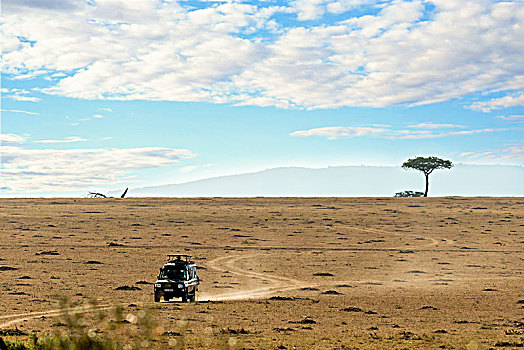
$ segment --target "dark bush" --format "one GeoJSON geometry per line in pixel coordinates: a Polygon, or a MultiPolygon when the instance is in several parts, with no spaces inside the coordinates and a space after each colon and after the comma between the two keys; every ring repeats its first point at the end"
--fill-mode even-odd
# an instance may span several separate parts
{"type": "Polygon", "coordinates": [[[424,196],[424,193],[422,192],[407,190],[408,191],[397,192],[394,197],[420,197],[424,196]]]}

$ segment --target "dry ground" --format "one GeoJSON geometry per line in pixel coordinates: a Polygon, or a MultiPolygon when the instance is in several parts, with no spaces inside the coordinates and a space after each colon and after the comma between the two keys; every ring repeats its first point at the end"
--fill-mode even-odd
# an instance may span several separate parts
{"type": "MultiPolygon", "coordinates": [[[[57,317],[57,300],[66,297],[73,306],[85,305],[94,298],[100,306],[120,304],[131,321],[144,316],[144,308],[155,323],[153,344],[167,343],[181,332],[189,348],[213,348],[226,344],[232,348],[303,349],[419,349],[424,348],[473,349],[510,347],[522,344],[524,328],[524,198],[464,198],[352,198],[150,199],[0,199],[0,328],[49,333],[60,328],[57,317]],[[198,304],[184,304],[177,302],[153,304],[152,285],[166,253],[185,252],[195,255],[202,281],[198,304]],[[141,288],[134,290],[114,290],[124,285],[141,288]]],[[[138,338],[136,324],[122,324],[116,333],[138,338]]],[[[90,326],[102,334],[112,332],[106,320],[90,326]]]]}

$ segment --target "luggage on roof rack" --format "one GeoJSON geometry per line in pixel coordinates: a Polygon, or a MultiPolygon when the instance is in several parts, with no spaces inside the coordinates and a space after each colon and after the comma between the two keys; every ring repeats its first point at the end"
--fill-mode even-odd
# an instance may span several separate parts
{"type": "Polygon", "coordinates": [[[168,261],[179,260],[185,260],[185,262],[190,263],[192,255],[182,254],[167,254],[168,260],[168,261]]]}

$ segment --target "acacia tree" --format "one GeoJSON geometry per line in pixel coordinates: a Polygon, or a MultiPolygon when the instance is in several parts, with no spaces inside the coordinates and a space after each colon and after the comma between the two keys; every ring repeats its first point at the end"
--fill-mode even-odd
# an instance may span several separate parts
{"type": "Polygon", "coordinates": [[[418,170],[424,173],[426,181],[426,185],[424,195],[424,197],[427,197],[429,186],[429,176],[434,170],[441,169],[450,169],[453,165],[451,161],[432,156],[428,157],[418,157],[411,159],[409,159],[402,164],[402,168],[406,169],[413,169],[418,170]]]}

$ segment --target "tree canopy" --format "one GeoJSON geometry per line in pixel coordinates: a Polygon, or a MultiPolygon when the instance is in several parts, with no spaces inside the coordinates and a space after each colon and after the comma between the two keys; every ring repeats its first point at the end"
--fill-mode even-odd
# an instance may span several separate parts
{"type": "Polygon", "coordinates": [[[429,186],[429,176],[434,170],[441,169],[450,169],[453,165],[451,161],[439,158],[434,156],[426,157],[419,157],[421,156],[411,159],[409,159],[402,164],[402,168],[406,169],[413,169],[418,170],[424,173],[426,180],[426,186],[425,190],[424,197],[427,197],[429,186]]]}

